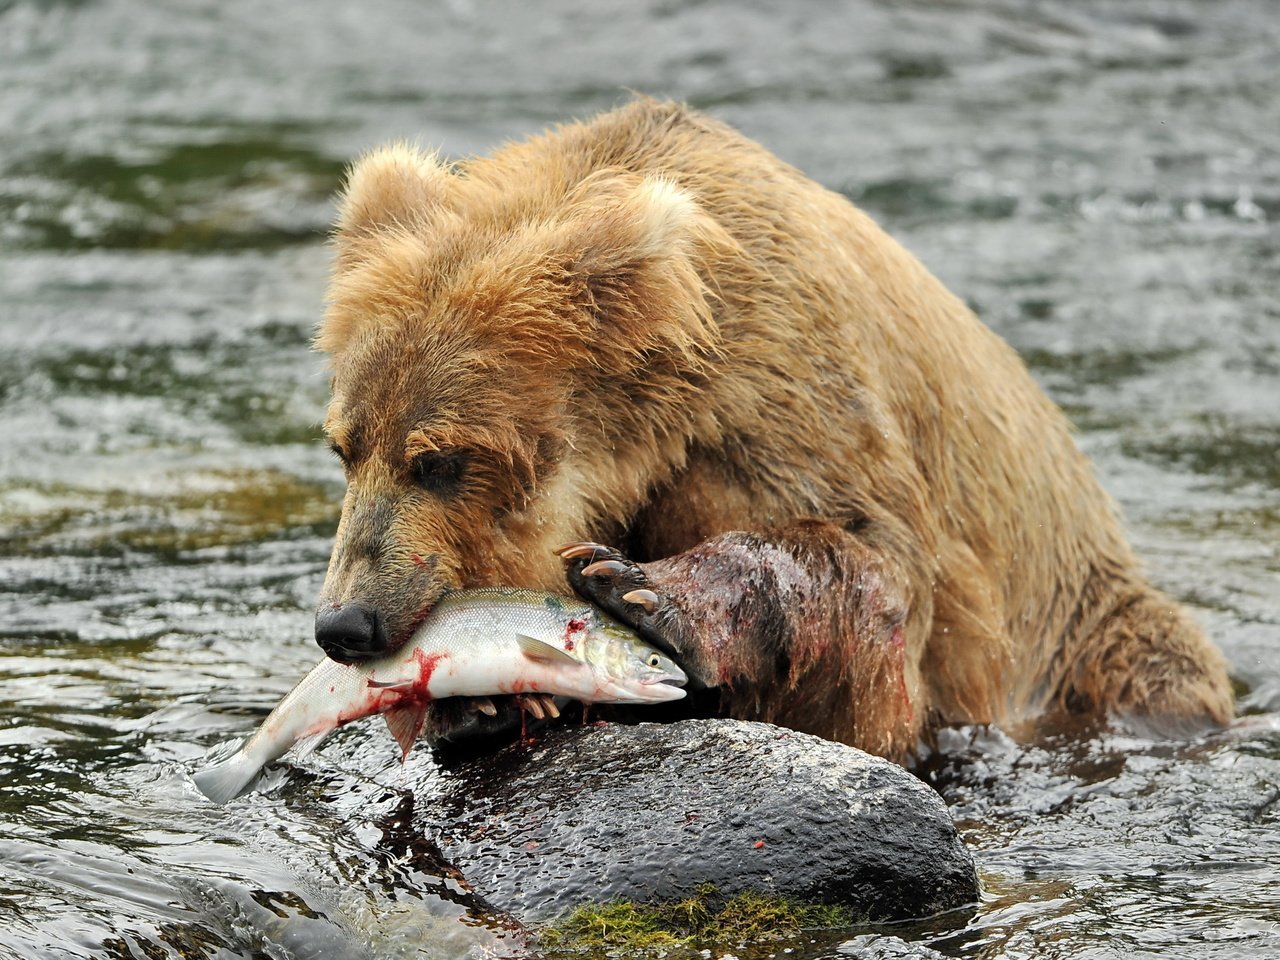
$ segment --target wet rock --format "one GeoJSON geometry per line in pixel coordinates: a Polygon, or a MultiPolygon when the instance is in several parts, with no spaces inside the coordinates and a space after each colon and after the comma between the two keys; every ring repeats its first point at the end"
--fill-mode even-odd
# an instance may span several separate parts
{"type": "Polygon", "coordinates": [[[701,720],[676,723],[564,728],[550,731],[534,746],[517,744],[459,767],[432,782],[418,798],[419,826],[489,903],[525,919],[549,919],[579,905],[621,899],[652,903],[685,899],[710,882],[724,899],[745,892],[771,893],[813,903],[841,904],[872,920],[917,917],[973,903],[979,896],[975,868],[938,794],[900,767],[852,748],[765,724],[723,720],[701,720]]]}

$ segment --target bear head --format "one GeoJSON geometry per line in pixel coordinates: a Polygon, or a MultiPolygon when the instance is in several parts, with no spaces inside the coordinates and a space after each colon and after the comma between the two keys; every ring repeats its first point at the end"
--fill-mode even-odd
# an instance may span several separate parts
{"type": "Polygon", "coordinates": [[[617,530],[641,506],[650,487],[678,466],[697,415],[688,400],[712,372],[717,340],[706,262],[733,246],[686,191],[665,178],[612,168],[575,170],[567,163],[522,164],[480,160],[456,168],[406,145],[375,151],[354,165],[341,201],[328,306],[315,343],[331,359],[332,397],[324,427],[349,484],[316,617],[316,640],[333,659],[353,661],[383,654],[402,646],[445,590],[498,584],[564,590],[554,543],[617,530]]]}

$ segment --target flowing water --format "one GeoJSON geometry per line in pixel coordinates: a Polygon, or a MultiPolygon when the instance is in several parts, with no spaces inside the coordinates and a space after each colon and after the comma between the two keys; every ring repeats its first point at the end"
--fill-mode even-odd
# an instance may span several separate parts
{"type": "Polygon", "coordinates": [[[343,163],[364,148],[400,136],[462,154],[621,102],[624,88],[683,98],[726,119],[869,210],[1019,349],[1049,393],[1069,411],[1158,583],[1191,604],[1226,652],[1248,724],[1222,737],[1180,744],[1090,730],[1052,730],[1019,745],[996,731],[955,731],[930,771],[976,855],[986,891],[977,913],[901,927],[808,935],[739,955],[1021,957],[1280,956],[1280,550],[1280,12],[1270,0],[1096,0],[1064,5],[1018,0],[852,3],[625,2],[292,4],[181,0],[0,2],[0,957],[384,957],[519,953],[518,937],[472,908],[429,855],[389,830],[411,778],[431,774],[424,750],[401,772],[389,737],[350,728],[257,801],[216,809],[195,795],[186,774],[210,745],[247,732],[318,656],[309,628],[341,497],[340,471],[318,441],[327,377],[307,341],[322,307],[326,225],[343,163]]]}

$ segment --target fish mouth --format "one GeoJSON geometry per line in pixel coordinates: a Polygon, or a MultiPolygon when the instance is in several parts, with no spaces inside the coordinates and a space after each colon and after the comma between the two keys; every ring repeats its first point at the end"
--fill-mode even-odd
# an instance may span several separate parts
{"type": "Polygon", "coordinates": [[[660,686],[665,685],[678,688],[685,688],[689,681],[687,675],[673,676],[642,678],[637,681],[641,686],[660,686]]]}
{"type": "Polygon", "coordinates": [[[687,695],[687,691],[679,680],[669,679],[657,679],[641,680],[620,690],[630,695],[625,699],[620,699],[615,702],[626,703],[658,703],[682,699],[687,695]]]}
{"type": "Polygon", "coordinates": [[[654,690],[662,694],[657,699],[662,701],[682,699],[687,695],[688,691],[681,685],[667,681],[663,681],[662,683],[655,685],[654,690]]]}
{"type": "Polygon", "coordinates": [[[667,678],[668,679],[647,679],[636,681],[636,687],[642,690],[652,690],[659,693],[663,693],[667,692],[665,688],[670,688],[681,690],[685,688],[686,681],[682,680],[667,678]]]}

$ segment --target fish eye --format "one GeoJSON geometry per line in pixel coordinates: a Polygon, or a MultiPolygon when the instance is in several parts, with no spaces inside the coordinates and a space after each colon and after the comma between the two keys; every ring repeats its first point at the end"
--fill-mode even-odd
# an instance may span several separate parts
{"type": "Polygon", "coordinates": [[[657,668],[661,666],[662,658],[660,654],[656,652],[651,652],[647,659],[647,665],[652,668],[657,668]]]}

